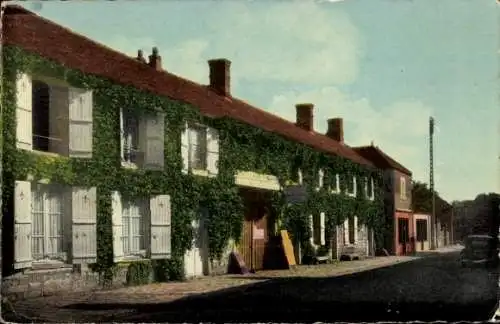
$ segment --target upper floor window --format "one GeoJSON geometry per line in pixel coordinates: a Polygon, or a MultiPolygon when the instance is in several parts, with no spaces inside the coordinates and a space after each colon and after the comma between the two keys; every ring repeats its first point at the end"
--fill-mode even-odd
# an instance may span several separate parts
{"type": "Polygon", "coordinates": [[[121,155],[122,165],[128,167],[142,167],[150,169],[155,169],[162,170],[164,166],[164,138],[165,134],[164,125],[164,113],[143,112],[143,114],[139,114],[130,109],[123,108],[120,112],[121,155]]]}
{"type": "Polygon", "coordinates": [[[404,177],[400,177],[400,197],[402,200],[406,200],[407,198],[407,194],[406,179],[404,177]]]}
{"type": "Polygon", "coordinates": [[[318,172],[318,185],[316,189],[318,191],[323,188],[324,184],[324,176],[325,178],[324,172],[321,168],[318,172]]]}
{"type": "Polygon", "coordinates": [[[340,176],[339,174],[335,174],[332,180],[332,182],[330,188],[330,192],[333,193],[339,193],[341,192],[340,187],[340,176]]]}
{"type": "Polygon", "coordinates": [[[355,197],[357,193],[357,180],[355,176],[353,176],[347,175],[346,180],[346,191],[347,195],[355,197]]]}
{"type": "Polygon", "coordinates": [[[207,175],[216,175],[218,172],[219,150],[219,138],[218,131],[204,125],[192,124],[186,126],[181,135],[181,149],[183,164],[183,172],[186,173],[190,170],[200,172],[206,172],[207,175]]]}
{"type": "Polygon", "coordinates": [[[88,158],[92,156],[93,127],[92,122],[93,105],[92,92],[84,89],[73,88],[63,82],[46,78],[36,78],[20,72],[16,81],[16,137],[17,147],[21,149],[54,153],[66,156],[88,158]]]}
{"type": "Polygon", "coordinates": [[[375,192],[374,191],[374,182],[373,178],[365,178],[365,197],[368,199],[373,200],[375,192]]]}

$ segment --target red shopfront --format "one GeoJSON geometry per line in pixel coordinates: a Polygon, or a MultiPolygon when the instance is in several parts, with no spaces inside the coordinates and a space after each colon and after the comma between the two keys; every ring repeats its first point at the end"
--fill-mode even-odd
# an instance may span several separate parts
{"type": "Polygon", "coordinates": [[[413,221],[413,213],[405,211],[396,211],[394,219],[395,219],[394,230],[395,228],[395,233],[394,237],[395,239],[394,243],[396,255],[407,255],[413,253],[415,248],[415,233],[413,221]]]}

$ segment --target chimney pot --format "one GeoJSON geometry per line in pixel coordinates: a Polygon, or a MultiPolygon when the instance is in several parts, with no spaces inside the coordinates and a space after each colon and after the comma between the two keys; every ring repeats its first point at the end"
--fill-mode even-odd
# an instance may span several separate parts
{"type": "Polygon", "coordinates": [[[343,118],[331,118],[333,119],[328,119],[328,129],[326,135],[330,138],[341,143],[344,143],[343,118]]]}
{"type": "Polygon", "coordinates": [[[143,52],[142,50],[138,50],[138,53],[136,58],[139,62],[147,64],[145,63],[147,63],[144,57],[143,52]]]}
{"type": "Polygon", "coordinates": [[[296,125],[301,128],[308,131],[312,131],[313,129],[313,123],[314,119],[313,112],[314,105],[311,103],[302,103],[296,105],[296,125]]]}
{"type": "Polygon", "coordinates": [[[161,57],[159,54],[158,48],[153,46],[152,53],[149,57],[149,65],[155,69],[155,70],[160,71],[162,70],[162,64],[161,57]]]}
{"type": "Polygon", "coordinates": [[[215,59],[208,60],[209,68],[209,87],[215,92],[220,95],[228,97],[230,96],[230,69],[231,61],[223,58],[215,59]]]}

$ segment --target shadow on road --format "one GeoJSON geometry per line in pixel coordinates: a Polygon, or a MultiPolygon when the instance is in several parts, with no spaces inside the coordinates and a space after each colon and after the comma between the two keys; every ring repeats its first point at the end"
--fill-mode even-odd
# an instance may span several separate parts
{"type": "Polygon", "coordinates": [[[265,281],[182,298],[171,302],[158,304],[89,303],[68,305],[63,308],[77,312],[107,311],[106,318],[95,319],[87,317],[85,321],[146,322],[272,322],[278,322],[393,321],[408,321],[412,320],[433,321],[437,320],[458,321],[480,321],[488,318],[496,302],[498,275],[483,269],[464,269],[459,267],[456,253],[445,256],[434,256],[392,266],[339,277],[313,278],[309,277],[275,278],[265,281]],[[127,315],[122,317],[118,316],[118,310],[127,310],[127,315]]]}

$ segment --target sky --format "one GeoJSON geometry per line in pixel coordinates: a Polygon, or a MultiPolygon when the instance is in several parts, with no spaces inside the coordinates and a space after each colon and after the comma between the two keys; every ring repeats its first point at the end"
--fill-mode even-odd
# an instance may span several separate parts
{"type": "Polygon", "coordinates": [[[352,146],[368,145],[372,142],[413,172],[414,179],[429,182],[429,117],[434,116],[436,123],[434,144],[435,188],[448,201],[474,198],[480,192],[500,192],[500,112],[498,86],[500,44],[499,7],[494,0],[339,0],[308,1],[264,0],[174,1],[121,1],[23,2],[19,3],[40,15],[130,56],[135,56],[139,48],[149,55],[153,46],[157,46],[162,57],[163,67],[170,72],[203,84],[208,84],[208,58],[226,58],[231,60],[231,89],[232,95],[291,121],[295,122],[295,104],[305,102],[314,103],[314,127],[316,131],[325,133],[328,118],[340,117],[344,119],[345,142],[352,146]]]}

